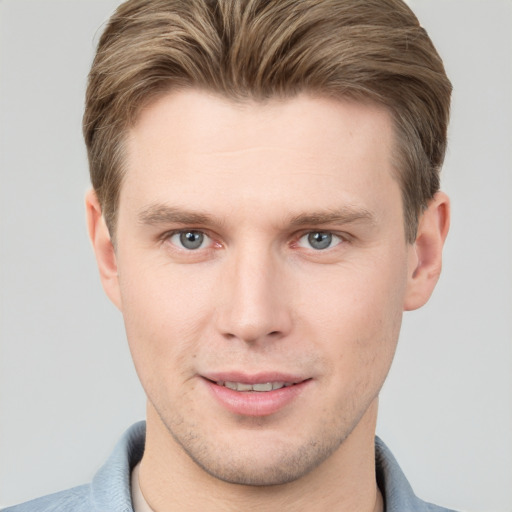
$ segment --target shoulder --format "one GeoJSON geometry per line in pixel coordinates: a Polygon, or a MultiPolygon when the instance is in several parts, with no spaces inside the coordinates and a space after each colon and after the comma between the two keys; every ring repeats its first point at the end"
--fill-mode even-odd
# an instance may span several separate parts
{"type": "Polygon", "coordinates": [[[457,511],[440,506],[427,502],[422,502],[425,512],[457,512],[457,511]]]}
{"type": "Polygon", "coordinates": [[[375,442],[376,470],[376,475],[379,488],[383,495],[386,506],[386,512],[455,512],[455,511],[426,502],[416,496],[396,460],[389,449],[380,438],[376,437],[375,442]]]}
{"type": "Polygon", "coordinates": [[[45,496],[17,505],[4,509],[0,512],[62,512],[88,512],[91,510],[90,495],[90,485],[84,485],[70,489],[45,496]]]}
{"type": "Polygon", "coordinates": [[[118,442],[107,462],[98,470],[91,483],[46,496],[4,509],[0,512],[104,512],[110,511],[123,512],[132,512],[130,481],[131,470],[141,460],[145,442],[145,422],[139,422],[128,429],[118,442]]]}

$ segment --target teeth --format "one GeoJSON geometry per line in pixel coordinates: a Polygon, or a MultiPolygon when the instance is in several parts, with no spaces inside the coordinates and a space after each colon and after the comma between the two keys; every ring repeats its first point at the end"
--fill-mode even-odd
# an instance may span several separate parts
{"type": "Polygon", "coordinates": [[[273,389],[273,385],[270,381],[269,383],[264,383],[254,384],[252,387],[253,391],[264,392],[270,391],[273,389]]]}
{"type": "Polygon", "coordinates": [[[288,387],[293,385],[293,383],[277,382],[272,382],[252,384],[233,382],[225,381],[227,382],[219,381],[216,384],[224,386],[232,390],[239,391],[245,391],[266,392],[283,388],[284,387],[288,387]]]}
{"type": "MultiPolygon", "coordinates": [[[[251,391],[253,390],[253,386],[249,384],[237,383],[235,384],[236,388],[234,388],[238,391],[251,391]]],[[[231,389],[233,389],[232,387],[231,389]]]]}

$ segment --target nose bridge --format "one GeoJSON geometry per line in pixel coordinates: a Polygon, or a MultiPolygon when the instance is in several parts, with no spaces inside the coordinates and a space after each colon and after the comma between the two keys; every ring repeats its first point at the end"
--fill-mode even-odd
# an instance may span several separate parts
{"type": "Polygon", "coordinates": [[[291,328],[290,306],[286,297],[286,290],[283,285],[284,275],[282,262],[269,246],[251,243],[247,243],[232,251],[224,268],[221,285],[222,289],[222,299],[219,304],[218,317],[218,326],[224,336],[235,338],[248,342],[253,342],[270,337],[277,338],[286,335],[291,328]]]}

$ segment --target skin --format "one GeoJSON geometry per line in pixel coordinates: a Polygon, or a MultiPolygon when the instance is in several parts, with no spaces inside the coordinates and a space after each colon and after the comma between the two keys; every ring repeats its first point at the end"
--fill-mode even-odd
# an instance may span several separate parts
{"type": "Polygon", "coordinates": [[[401,194],[392,169],[393,130],[389,112],[376,105],[302,95],[290,99],[238,104],[198,90],[168,93],[144,109],[127,136],[126,175],[121,188],[115,251],[94,192],[87,196],[88,224],[105,291],[123,314],[134,363],[148,398],[146,450],[140,467],[140,487],[154,511],[191,510],[381,510],[382,500],[375,481],[374,440],[378,395],[393,359],[403,311],[419,307],[427,301],[440,274],[442,246],[448,230],[448,197],[438,192],[420,219],[416,243],[405,242],[401,194]],[[239,372],[252,375],[271,371],[295,375],[309,381],[292,401],[272,414],[256,416],[233,413],[213,398],[204,376],[216,372],[239,372]],[[204,244],[193,251],[180,244],[180,232],[204,233],[204,244]],[[309,233],[333,234],[330,246],[322,250],[311,246],[309,233]]]}

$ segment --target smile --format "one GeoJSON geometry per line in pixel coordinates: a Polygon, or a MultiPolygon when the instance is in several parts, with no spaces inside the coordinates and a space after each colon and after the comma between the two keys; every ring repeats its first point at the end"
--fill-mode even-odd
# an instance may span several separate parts
{"type": "Polygon", "coordinates": [[[218,404],[224,409],[236,415],[258,417],[271,415],[289,406],[298,399],[305,391],[313,385],[313,379],[281,374],[252,376],[230,374],[203,377],[203,381],[218,404]]]}
{"type": "Polygon", "coordinates": [[[225,381],[217,381],[216,384],[227,388],[235,391],[244,392],[267,392],[280,389],[284,387],[289,387],[294,385],[294,383],[288,382],[271,382],[250,384],[246,383],[225,381]]]}

